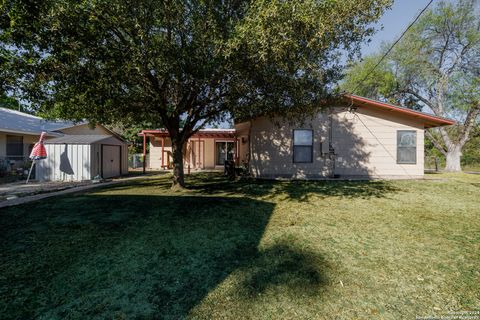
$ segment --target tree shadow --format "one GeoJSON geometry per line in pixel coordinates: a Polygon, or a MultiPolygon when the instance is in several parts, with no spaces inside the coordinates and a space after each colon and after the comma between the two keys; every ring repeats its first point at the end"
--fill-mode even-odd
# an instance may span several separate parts
{"type": "Polygon", "coordinates": [[[284,243],[258,251],[258,246],[274,209],[274,203],[244,197],[121,195],[87,193],[62,197],[6,209],[0,216],[0,245],[2,272],[0,280],[0,307],[4,319],[33,318],[63,319],[108,318],[177,319],[187,317],[190,311],[210,292],[235,270],[243,270],[246,279],[239,289],[246,298],[272,287],[290,288],[295,291],[311,287],[313,291],[326,284],[326,276],[322,274],[323,258],[296,249],[292,244],[284,243]]]}
{"type": "Polygon", "coordinates": [[[258,297],[258,295],[268,292],[281,292],[282,294],[301,295],[317,295],[328,288],[329,282],[328,275],[328,271],[331,267],[323,256],[319,253],[308,252],[304,249],[300,250],[290,243],[285,240],[268,248],[258,251],[253,259],[249,260],[247,265],[241,268],[244,274],[244,278],[239,289],[240,295],[248,299],[258,297]]]}
{"type": "Polygon", "coordinates": [[[277,197],[286,200],[308,201],[311,196],[315,196],[324,198],[331,197],[358,198],[380,198],[387,197],[392,193],[401,192],[401,189],[396,186],[389,181],[381,180],[351,181],[331,180],[321,181],[303,181],[297,180],[285,181],[258,179],[241,179],[237,181],[230,181],[222,175],[218,173],[201,173],[188,176],[187,180],[190,190],[203,194],[210,195],[216,194],[239,195],[251,197],[265,197],[270,198],[277,197]]]}

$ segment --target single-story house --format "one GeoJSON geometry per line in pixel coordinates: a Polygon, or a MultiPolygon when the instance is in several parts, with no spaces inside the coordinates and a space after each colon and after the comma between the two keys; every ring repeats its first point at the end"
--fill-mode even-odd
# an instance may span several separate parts
{"type": "MultiPolygon", "coordinates": [[[[225,160],[234,160],[238,153],[236,150],[237,143],[236,142],[235,129],[201,129],[191,137],[187,143],[184,158],[185,164],[185,168],[198,170],[205,169],[219,169],[223,168],[225,160]]],[[[150,169],[160,169],[171,168],[173,162],[172,147],[171,140],[166,130],[161,129],[159,130],[143,130],[140,134],[144,136],[144,142],[149,137],[149,150],[148,161],[150,169]]]]}
{"type": "MultiPolygon", "coordinates": [[[[322,109],[313,117],[305,121],[287,121],[281,118],[260,117],[235,124],[235,129],[202,129],[188,141],[185,153],[185,167],[192,169],[213,169],[222,167],[225,160],[234,160],[237,165],[244,165],[255,178],[322,179],[332,178],[361,179],[381,178],[386,179],[419,178],[424,176],[424,129],[455,124],[453,120],[354,95],[345,95],[343,100],[335,105],[322,109]]],[[[149,139],[149,168],[169,167],[171,160],[171,142],[165,130],[143,130],[140,134],[149,139]]]]}
{"type": "Polygon", "coordinates": [[[89,180],[98,175],[107,178],[128,173],[128,147],[126,142],[116,133],[101,125],[92,126],[85,122],[75,123],[67,121],[51,121],[29,114],[5,108],[0,108],[0,170],[6,170],[27,169],[29,155],[34,145],[38,140],[41,132],[46,132],[47,138],[45,142],[47,153],[47,159],[38,161],[35,171],[36,179],[45,180],[89,180]],[[87,156],[87,149],[92,155],[87,156]],[[57,151],[62,148],[62,152],[57,151]]]}
{"type": "Polygon", "coordinates": [[[5,108],[0,108],[0,159],[7,162],[13,166],[20,165],[23,161],[27,159],[35,142],[37,142],[40,134],[43,131],[47,132],[48,137],[56,136],[58,130],[74,126],[72,122],[62,122],[48,121],[38,117],[25,113],[5,108]]]}

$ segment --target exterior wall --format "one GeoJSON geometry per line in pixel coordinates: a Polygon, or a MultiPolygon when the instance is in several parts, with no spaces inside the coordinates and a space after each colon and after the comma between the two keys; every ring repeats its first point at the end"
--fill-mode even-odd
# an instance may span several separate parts
{"type": "Polygon", "coordinates": [[[424,173],[424,130],[423,125],[406,117],[394,117],[384,112],[380,112],[367,109],[360,109],[354,114],[345,111],[337,113],[333,118],[332,144],[335,150],[335,174],[343,176],[357,176],[368,177],[415,178],[422,177],[424,173]],[[417,137],[417,145],[416,164],[397,164],[397,130],[415,130],[417,137]]]}
{"type": "Polygon", "coordinates": [[[215,169],[216,165],[215,154],[215,139],[203,139],[205,142],[205,168],[208,169],[215,169]]]}
{"type": "Polygon", "coordinates": [[[91,179],[92,179],[98,176],[101,176],[102,172],[101,170],[102,162],[102,155],[101,144],[94,144],[90,145],[90,167],[91,179]]]}
{"type": "Polygon", "coordinates": [[[250,122],[243,122],[245,123],[237,124],[236,127],[236,131],[238,146],[238,158],[239,162],[238,165],[242,166],[247,164],[249,159],[249,149],[250,143],[249,139],[250,131],[250,122]]]}
{"type": "MultiPolygon", "coordinates": [[[[326,113],[318,113],[314,118],[304,123],[287,123],[278,119],[275,121],[281,121],[281,126],[276,126],[269,118],[262,117],[251,121],[250,136],[250,145],[251,153],[249,166],[252,176],[266,178],[285,178],[304,179],[324,177],[331,175],[330,168],[330,158],[322,153],[321,143],[323,143],[328,136],[328,128],[326,127],[328,116],[326,113]],[[293,163],[293,129],[309,129],[313,130],[313,163],[293,163]]],[[[248,153],[244,151],[240,153],[240,162],[248,160],[244,158],[248,153]]]]}
{"type": "MultiPolygon", "coordinates": [[[[201,146],[200,157],[202,162],[204,161],[201,169],[214,169],[220,167],[215,165],[215,143],[216,139],[212,138],[201,138],[201,146]],[[203,151],[206,154],[203,156],[203,151]]],[[[162,169],[162,138],[158,137],[150,137],[149,142],[149,169],[162,169]]],[[[184,161],[186,167],[192,161],[190,154],[192,146],[195,148],[194,153],[198,154],[198,144],[197,146],[198,139],[192,138],[185,147],[185,156],[184,161]]],[[[165,138],[165,143],[164,147],[165,155],[164,166],[173,161],[172,152],[172,147],[170,138],[165,138]]],[[[196,169],[196,164],[191,163],[191,169],[196,169]]],[[[218,141],[222,141],[220,138],[218,141]]]]}
{"type": "Polygon", "coordinates": [[[28,158],[29,154],[29,147],[37,142],[39,138],[39,136],[33,135],[27,135],[11,133],[0,132],[0,157],[6,157],[7,141],[7,135],[23,136],[23,154],[25,158],[28,158]]]}
{"type": "Polygon", "coordinates": [[[84,124],[80,125],[58,130],[58,131],[66,134],[75,135],[82,135],[80,134],[87,135],[112,135],[112,133],[110,132],[102,126],[101,125],[97,125],[93,128],[90,127],[89,124],[84,124]]]}
{"type": "Polygon", "coordinates": [[[90,145],[74,144],[76,145],[64,144],[46,144],[47,158],[38,162],[36,168],[36,179],[42,181],[46,180],[63,181],[73,181],[90,180],[92,177],[92,171],[90,167],[91,159],[91,154],[90,145]]]}
{"type": "Polygon", "coordinates": [[[38,140],[40,136],[30,135],[18,134],[12,133],[0,132],[0,161],[6,160],[7,154],[7,135],[23,136],[23,159],[16,159],[14,160],[10,159],[6,162],[6,166],[7,170],[14,170],[22,168],[25,169],[29,169],[25,161],[29,158],[31,148],[38,140]]]}
{"type": "Polygon", "coordinates": [[[5,157],[6,155],[6,134],[0,132],[0,157],[5,157]]]}
{"type": "MultiPolygon", "coordinates": [[[[158,137],[149,137],[149,153],[148,155],[149,159],[148,163],[150,169],[162,169],[162,138],[158,137]]],[[[164,165],[166,166],[173,161],[172,154],[172,147],[170,138],[165,138],[164,151],[164,165]]]]}
{"type": "MultiPolygon", "coordinates": [[[[385,112],[372,111],[367,109],[357,109],[354,114],[339,108],[333,108],[319,113],[311,119],[302,123],[288,123],[280,119],[275,119],[281,126],[277,126],[270,120],[263,117],[251,121],[251,128],[246,129],[245,123],[237,125],[237,135],[245,135],[249,130],[250,134],[250,170],[253,176],[263,178],[282,178],[305,179],[325,178],[337,176],[344,178],[415,178],[423,176],[424,164],[424,129],[422,124],[410,118],[401,116],[393,116],[385,112]],[[417,164],[397,164],[396,158],[397,130],[415,130],[417,134],[417,164]],[[293,129],[313,129],[313,163],[293,163],[293,129]],[[333,154],[329,149],[331,135],[332,140],[333,154]],[[332,116],[330,122],[330,111],[332,116]]],[[[248,145],[240,143],[240,162],[248,160],[248,145]]]]}

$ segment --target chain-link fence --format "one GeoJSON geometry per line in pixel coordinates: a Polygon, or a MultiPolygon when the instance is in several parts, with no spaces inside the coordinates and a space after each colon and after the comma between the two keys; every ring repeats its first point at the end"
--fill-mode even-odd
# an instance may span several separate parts
{"type": "MultiPolygon", "coordinates": [[[[128,162],[129,168],[136,169],[143,168],[143,163],[144,159],[143,154],[129,154],[128,157],[128,162]]],[[[149,158],[147,155],[146,160],[147,161],[146,165],[147,169],[149,167],[148,158],[149,158]]]]}

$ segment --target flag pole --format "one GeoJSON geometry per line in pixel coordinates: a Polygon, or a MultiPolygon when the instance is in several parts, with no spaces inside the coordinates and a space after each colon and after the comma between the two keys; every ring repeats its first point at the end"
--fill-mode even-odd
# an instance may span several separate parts
{"type": "Polygon", "coordinates": [[[29,171],[28,178],[27,176],[26,184],[28,184],[31,174],[32,171],[35,163],[35,159],[34,161],[33,159],[31,167],[29,171]]]}

